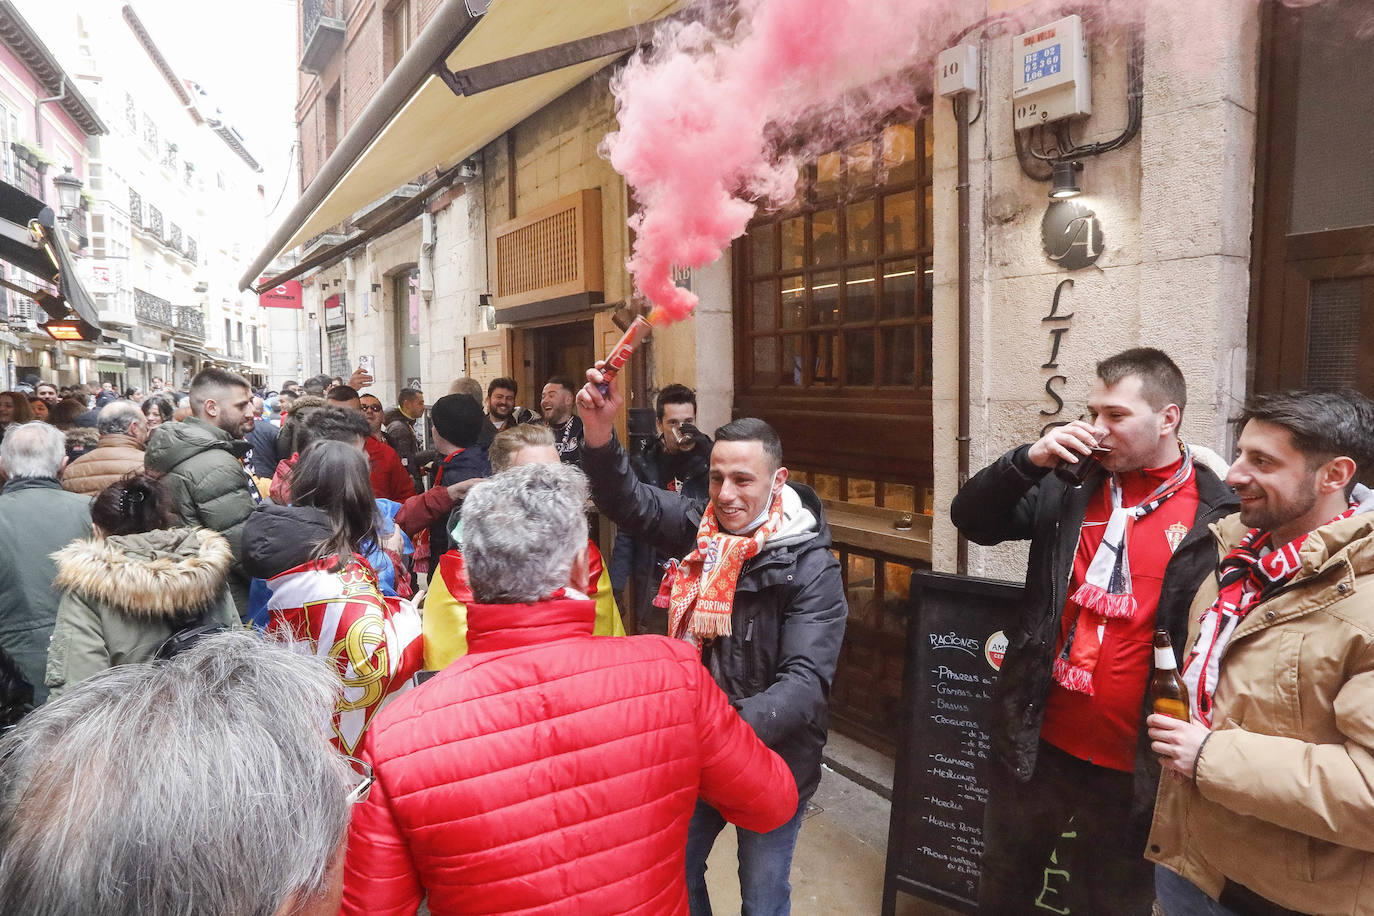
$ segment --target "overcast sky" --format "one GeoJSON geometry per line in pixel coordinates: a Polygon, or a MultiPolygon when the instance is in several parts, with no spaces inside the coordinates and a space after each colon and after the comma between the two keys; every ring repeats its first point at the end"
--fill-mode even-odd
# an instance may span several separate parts
{"type": "MultiPolygon", "coordinates": [[[[294,0],[238,0],[231,4],[188,3],[184,0],[132,0],[132,6],[179,77],[198,81],[222,111],[226,120],[242,133],[247,150],[265,167],[261,178],[270,208],[286,183],[286,193],[269,223],[286,214],[296,194],[294,178],[286,180],[291,147],[295,140],[294,106],[296,90],[294,0]]],[[[11,0],[22,14],[68,68],[75,68],[75,31],[73,17],[78,9],[119,10],[121,0],[11,0]]]]}

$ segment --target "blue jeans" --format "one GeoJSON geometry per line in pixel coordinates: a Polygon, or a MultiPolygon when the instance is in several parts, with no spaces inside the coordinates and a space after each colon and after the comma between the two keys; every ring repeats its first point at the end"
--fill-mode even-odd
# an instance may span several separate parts
{"type": "Polygon", "coordinates": [[[1155,885],[1156,899],[1166,916],[1237,916],[1234,912],[1213,899],[1189,881],[1164,866],[1155,865],[1155,885]]]}
{"type": "MultiPolygon", "coordinates": [[[[806,803],[803,799],[791,820],[772,831],[759,833],[737,827],[738,865],[743,916],[787,916],[790,912],[790,867],[806,803]]],[[[686,854],[686,875],[691,916],[713,916],[705,878],[708,856],[717,838],[727,823],[716,809],[699,800],[690,823],[686,854]]]]}

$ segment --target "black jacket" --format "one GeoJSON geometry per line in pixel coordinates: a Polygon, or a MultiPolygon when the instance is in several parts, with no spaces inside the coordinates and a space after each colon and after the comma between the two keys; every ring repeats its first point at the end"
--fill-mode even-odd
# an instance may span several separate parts
{"type": "MultiPolygon", "coordinates": [[[[812,795],[820,779],[820,755],[827,736],[829,695],[843,639],[847,608],[839,564],[830,550],[830,534],[818,496],[807,487],[791,484],[818,522],[817,534],[803,543],[769,549],[746,561],[737,584],[732,616],[732,635],[711,641],[703,652],[703,663],[759,738],[788,762],[803,800],[812,795]]],[[[599,450],[583,446],[583,463],[597,507],[620,526],[670,556],[683,557],[692,551],[705,504],[641,483],[631,471],[624,451],[615,440],[599,450]]]]}
{"type": "MultiPolygon", "coordinates": [[[[662,577],[667,557],[655,549],[648,539],[634,536],[623,530],[617,533],[610,565],[611,586],[619,593],[630,585],[636,633],[650,632],[666,636],[666,611],[653,605],[662,577]]],[[[664,453],[661,438],[654,440],[648,448],[630,457],[631,468],[639,480],[658,489],[666,489],[664,477],[670,475],[679,481],[680,489],[675,491],[679,497],[704,503],[708,497],[708,483],[710,440],[703,435],[695,448],[690,451],[669,456],[664,453]]]]}
{"type": "Polygon", "coordinates": [[[330,536],[332,529],[328,514],[325,510],[306,506],[287,506],[265,503],[257,508],[244,525],[242,540],[244,568],[251,577],[269,579],[309,560],[318,545],[330,536]]]}
{"type": "MultiPolygon", "coordinates": [[[[952,500],[951,519],[964,535],[978,544],[991,545],[1013,540],[1031,540],[1024,603],[1019,620],[1007,629],[1008,647],[994,691],[990,735],[994,751],[1019,780],[1028,781],[1034,770],[1064,603],[1081,528],[1089,500],[1103,482],[1106,472],[1098,469],[1079,488],[1073,488],[1027,459],[1028,445],[1010,451],[970,479],[952,500]]],[[[1235,494],[1207,466],[1194,462],[1199,502],[1194,524],[1167,563],[1157,611],[1158,626],[1168,630],[1177,654],[1186,640],[1188,607],[1202,581],[1215,570],[1217,556],[1207,526],[1239,508],[1235,494]]],[[[1136,762],[1136,800],[1147,807],[1132,814],[1143,818],[1147,830],[1160,768],[1145,740],[1140,741],[1136,762]]]]}

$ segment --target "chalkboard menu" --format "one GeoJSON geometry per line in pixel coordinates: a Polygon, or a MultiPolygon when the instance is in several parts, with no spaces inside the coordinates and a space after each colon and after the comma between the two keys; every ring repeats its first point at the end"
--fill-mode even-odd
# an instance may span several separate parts
{"type": "Polygon", "coordinates": [[[983,772],[993,756],[985,729],[992,689],[1008,642],[1003,632],[1014,616],[1025,587],[1019,584],[923,571],[913,573],[903,693],[903,717],[896,764],[883,901],[883,916],[894,913],[897,891],[903,891],[963,912],[975,913],[986,791],[983,772]]]}

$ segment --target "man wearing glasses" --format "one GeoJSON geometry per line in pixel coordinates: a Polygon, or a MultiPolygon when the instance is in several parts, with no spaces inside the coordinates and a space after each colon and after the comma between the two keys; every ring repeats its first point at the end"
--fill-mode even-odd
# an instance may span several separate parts
{"type": "Polygon", "coordinates": [[[361,396],[353,387],[342,385],[333,387],[326,396],[326,400],[332,404],[363,413],[368,420],[372,433],[363,441],[369,462],[369,478],[376,497],[401,503],[416,495],[413,481],[403,465],[395,449],[377,436],[382,417],[380,403],[373,395],[361,396]],[[377,405],[375,410],[369,409],[363,402],[364,397],[377,405]]]}

